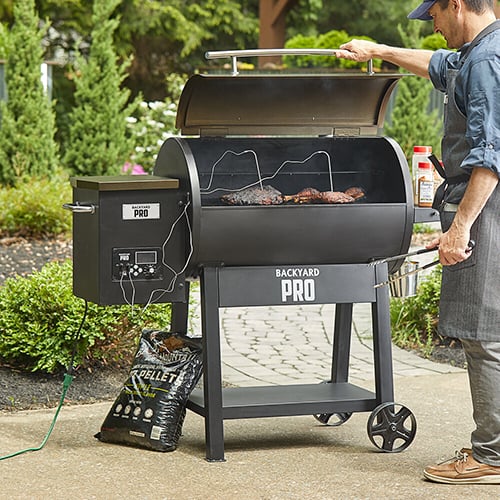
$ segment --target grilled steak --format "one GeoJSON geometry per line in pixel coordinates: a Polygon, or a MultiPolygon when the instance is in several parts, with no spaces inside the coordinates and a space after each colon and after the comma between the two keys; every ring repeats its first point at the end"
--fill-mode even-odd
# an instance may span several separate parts
{"type": "Polygon", "coordinates": [[[296,194],[287,196],[287,195],[283,196],[284,202],[290,201],[301,204],[308,203],[312,203],[320,200],[321,196],[321,192],[314,188],[309,187],[302,190],[296,194]]]}
{"type": "Polygon", "coordinates": [[[287,202],[291,202],[301,204],[315,203],[332,204],[339,204],[352,203],[356,200],[365,196],[365,192],[359,187],[351,187],[344,192],[336,191],[327,191],[321,192],[316,189],[311,187],[305,188],[293,195],[284,195],[272,186],[267,185],[262,188],[259,186],[253,186],[237,192],[226,194],[221,197],[221,202],[227,205],[239,206],[262,205],[278,205],[287,202]]]}
{"type": "Polygon", "coordinates": [[[331,191],[321,192],[321,197],[319,201],[326,204],[339,204],[352,203],[356,200],[352,197],[343,192],[331,191]]]}
{"type": "Polygon", "coordinates": [[[344,193],[352,197],[356,200],[363,198],[366,194],[364,190],[362,188],[358,187],[351,187],[344,191],[346,192],[344,193]]]}
{"type": "Polygon", "coordinates": [[[223,204],[236,206],[253,205],[275,205],[282,204],[284,200],[282,194],[278,190],[271,186],[267,185],[262,188],[259,186],[253,186],[240,191],[224,195],[220,198],[223,204]]]}

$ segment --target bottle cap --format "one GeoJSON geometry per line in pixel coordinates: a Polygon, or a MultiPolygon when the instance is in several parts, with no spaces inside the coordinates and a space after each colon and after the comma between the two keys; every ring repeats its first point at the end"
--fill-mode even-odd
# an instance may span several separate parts
{"type": "Polygon", "coordinates": [[[432,147],[430,146],[414,146],[413,151],[415,153],[432,153],[432,147]]]}

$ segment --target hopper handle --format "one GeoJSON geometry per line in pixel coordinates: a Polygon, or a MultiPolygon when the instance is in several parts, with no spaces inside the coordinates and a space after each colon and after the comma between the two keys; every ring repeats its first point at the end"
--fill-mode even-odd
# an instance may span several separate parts
{"type": "MultiPolygon", "coordinates": [[[[309,49],[259,49],[239,50],[217,51],[209,51],[205,53],[206,59],[232,58],[232,74],[235,75],[239,74],[237,67],[237,57],[262,57],[271,56],[294,55],[314,55],[329,56],[336,57],[336,49],[309,49]]],[[[369,75],[374,75],[372,59],[368,61],[367,71],[369,75]]]]}
{"type": "Polygon", "coordinates": [[[78,203],[67,203],[63,204],[63,208],[72,212],[73,213],[85,213],[94,214],[96,209],[96,206],[91,204],[89,205],[82,205],[77,202],[78,203]]]}

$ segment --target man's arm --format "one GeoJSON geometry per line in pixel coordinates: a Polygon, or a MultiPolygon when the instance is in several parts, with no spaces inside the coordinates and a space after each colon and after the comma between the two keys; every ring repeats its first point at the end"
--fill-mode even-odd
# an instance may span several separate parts
{"type": "Polygon", "coordinates": [[[444,265],[452,265],[467,259],[471,253],[466,251],[470,238],[470,229],[486,204],[489,198],[499,183],[499,179],[496,173],[486,168],[474,168],[465,193],[460,203],[452,224],[449,230],[433,241],[427,247],[432,248],[439,246],[439,250],[440,262],[444,265]]]}
{"type": "Polygon", "coordinates": [[[359,62],[364,62],[374,58],[381,59],[399,66],[421,77],[429,78],[428,68],[433,51],[417,49],[412,49],[393,47],[364,40],[359,40],[355,39],[345,44],[341,45],[339,50],[335,50],[338,57],[359,62]]]}

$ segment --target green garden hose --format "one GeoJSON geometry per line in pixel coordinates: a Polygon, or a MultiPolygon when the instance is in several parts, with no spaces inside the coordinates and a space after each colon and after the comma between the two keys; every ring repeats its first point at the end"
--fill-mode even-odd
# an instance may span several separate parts
{"type": "Polygon", "coordinates": [[[63,405],[65,398],[67,392],[73,380],[73,376],[65,372],[63,383],[63,389],[59,403],[55,414],[49,429],[46,435],[38,447],[33,447],[21,450],[4,456],[0,456],[0,460],[8,459],[28,452],[41,450],[45,445],[49,438],[53,430],[60,411],[63,405]]]}
{"type": "Polygon", "coordinates": [[[28,452],[41,450],[47,442],[53,430],[60,411],[64,403],[66,394],[73,380],[74,360],[76,351],[82,328],[83,328],[88,310],[88,303],[85,299],[85,307],[81,322],[75,336],[72,353],[71,360],[67,371],[64,375],[63,384],[63,388],[59,403],[49,429],[46,435],[38,447],[33,447],[21,450],[4,456],[0,456],[0,461],[14,457],[28,452]]]}

